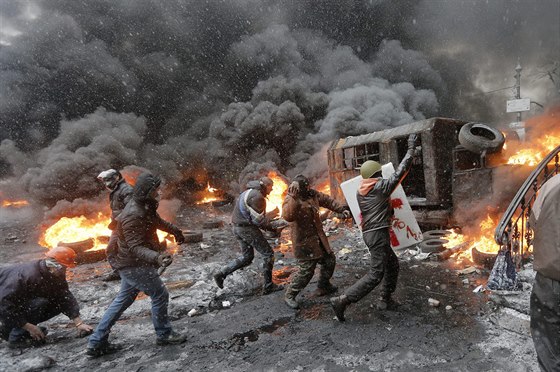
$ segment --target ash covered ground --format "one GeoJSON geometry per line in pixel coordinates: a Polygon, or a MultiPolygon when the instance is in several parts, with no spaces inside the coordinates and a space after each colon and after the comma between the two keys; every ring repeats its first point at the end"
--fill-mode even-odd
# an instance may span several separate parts
{"type": "MultiPolygon", "coordinates": [[[[217,208],[207,207],[184,209],[177,217],[177,224],[183,228],[204,232],[203,242],[182,245],[173,263],[163,275],[171,295],[170,312],[175,329],[188,334],[188,342],[179,346],[155,346],[155,337],[150,318],[150,299],[141,294],[113,329],[112,341],[126,345],[121,353],[91,359],[85,355],[86,339],[76,337],[76,330],[63,315],[44,323],[49,327],[48,343],[40,348],[10,350],[5,342],[0,343],[0,370],[30,371],[49,367],[55,371],[97,370],[142,371],[209,370],[226,371],[337,371],[341,370],[430,371],[538,371],[528,324],[529,293],[533,274],[529,267],[521,272],[525,291],[513,293],[473,293],[473,289],[486,281],[488,270],[458,275],[466,267],[453,261],[437,262],[416,260],[404,253],[401,258],[401,274],[395,297],[402,305],[395,311],[380,312],[375,309],[376,291],[348,308],[346,323],[336,322],[327,297],[314,297],[316,277],[300,297],[301,309],[295,312],[283,303],[283,291],[262,297],[258,252],[252,265],[227,277],[223,291],[212,282],[212,273],[227,260],[237,256],[238,246],[230,230],[228,207],[217,208]],[[225,221],[224,228],[201,229],[203,222],[216,219],[225,221]],[[429,297],[441,301],[439,308],[428,305],[429,297]],[[196,316],[187,316],[192,309],[196,309],[196,316]]],[[[0,214],[0,261],[2,266],[42,257],[43,249],[37,245],[39,213],[31,209],[1,209],[0,214]]],[[[118,282],[103,283],[100,278],[110,270],[106,261],[78,266],[69,273],[70,288],[80,302],[82,319],[95,326],[119,288],[118,282]]],[[[332,281],[343,290],[366,272],[369,258],[358,229],[349,225],[340,225],[330,235],[332,248],[337,254],[337,267],[332,281]]],[[[277,240],[271,240],[276,253],[275,276],[279,281],[287,281],[296,264],[290,251],[288,227],[277,240]]]]}

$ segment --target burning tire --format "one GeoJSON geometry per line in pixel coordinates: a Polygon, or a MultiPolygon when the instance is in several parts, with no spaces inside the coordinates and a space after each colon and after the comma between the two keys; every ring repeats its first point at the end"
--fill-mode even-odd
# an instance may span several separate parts
{"type": "Polygon", "coordinates": [[[492,270],[497,257],[497,252],[495,253],[489,253],[480,251],[475,247],[473,247],[471,251],[472,257],[474,263],[492,270]]]}
{"type": "Polygon", "coordinates": [[[503,134],[498,130],[482,123],[467,123],[461,127],[458,137],[458,139],[462,146],[468,150],[475,153],[481,153],[485,151],[488,153],[493,153],[501,151],[505,140],[503,134]]]}
{"type": "Polygon", "coordinates": [[[424,240],[437,239],[443,238],[451,234],[451,232],[447,230],[432,230],[422,233],[422,235],[424,240]]]}
{"type": "Polygon", "coordinates": [[[94,238],[90,238],[85,240],[74,242],[58,242],[57,246],[62,246],[67,247],[75,251],[77,255],[79,255],[84,252],[94,247],[94,238]]]}
{"type": "Polygon", "coordinates": [[[198,232],[183,230],[183,234],[185,238],[185,243],[192,243],[201,242],[203,239],[203,234],[198,232]]]}
{"type": "Polygon", "coordinates": [[[444,251],[446,249],[444,245],[449,242],[447,241],[449,240],[441,239],[430,239],[422,241],[418,245],[418,246],[424,254],[425,253],[436,253],[444,251]]]}
{"type": "Polygon", "coordinates": [[[80,252],[82,253],[77,254],[76,261],[78,265],[98,262],[106,259],[106,253],[105,249],[98,249],[100,250],[95,250],[80,252]]]}

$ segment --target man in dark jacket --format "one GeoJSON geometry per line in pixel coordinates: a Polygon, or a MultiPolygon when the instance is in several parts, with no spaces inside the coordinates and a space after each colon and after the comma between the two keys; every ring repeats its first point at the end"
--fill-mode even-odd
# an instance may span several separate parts
{"type": "Polygon", "coordinates": [[[299,306],[296,297],[308,284],[313,277],[316,265],[320,264],[321,268],[316,295],[321,296],[336,292],[337,288],[330,281],[335,268],[336,258],[330,247],[328,240],[324,232],[319,214],[319,208],[323,207],[339,213],[343,213],[345,217],[349,217],[350,213],[347,206],[341,205],[326,195],[310,188],[308,179],[302,175],[297,175],[288,190],[288,194],[285,198],[282,209],[282,217],[291,224],[292,239],[294,255],[298,262],[299,270],[292,279],[285,293],[285,303],[296,310],[299,306]]]}
{"type": "Polygon", "coordinates": [[[531,332],[541,371],[560,371],[560,223],[560,175],[556,175],[547,181],[540,189],[531,211],[530,224],[534,231],[533,249],[534,253],[533,269],[537,272],[534,283],[530,301],[531,332]]]}
{"type": "Polygon", "coordinates": [[[71,319],[78,329],[79,336],[84,336],[92,332],[92,327],[84,323],[79,316],[79,306],[75,298],[69,289],[66,279],[66,266],[74,267],[76,254],[72,249],[65,247],[56,247],[46,252],[46,258],[32,262],[10,266],[0,269],[0,337],[8,341],[11,348],[39,345],[45,342],[47,331],[45,327],[40,327],[36,325],[63,313],[71,319]]]}
{"type": "Polygon", "coordinates": [[[178,344],[186,340],[185,336],[173,331],[168,316],[168,308],[169,294],[158,274],[158,267],[165,267],[172,263],[172,257],[160,243],[156,233],[158,229],[174,235],[176,242],[181,245],[184,241],[184,236],[179,228],[161,218],[157,212],[159,194],[158,189],[162,180],[149,173],[143,173],[138,178],[133,190],[133,198],[128,203],[117,218],[118,244],[118,252],[114,260],[113,265],[121,277],[121,286],[120,291],[109,307],[89,340],[87,354],[94,357],[115,352],[119,350],[121,346],[109,343],[108,339],[111,328],[123,313],[134,301],[140,291],[146,293],[152,299],[152,320],[157,337],[156,341],[158,345],[178,344]]]}
{"type": "Polygon", "coordinates": [[[344,312],[347,306],[358,301],[370,292],[385,278],[382,294],[377,307],[382,310],[393,304],[390,297],[396,288],[399,270],[398,259],[391,247],[389,234],[390,220],[393,215],[393,211],[390,204],[390,196],[405,177],[412,166],[417,136],[413,134],[408,137],[408,151],[395,172],[387,179],[381,178],[381,165],[377,162],[369,160],[363,163],[360,169],[362,180],[357,193],[357,199],[362,216],[361,227],[364,241],[368,247],[371,255],[370,269],[366,275],[345,291],[343,295],[329,299],[339,321],[344,321],[344,312]]]}
{"type": "Polygon", "coordinates": [[[254,258],[254,250],[256,250],[263,256],[262,269],[264,278],[263,293],[264,295],[283,289],[283,287],[272,282],[272,274],[274,262],[274,253],[268,242],[262,233],[261,229],[272,231],[277,231],[271,224],[271,220],[266,212],[266,196],[272,191],[273,181],[267,177],[263,177],[259,180],[255,181],[250,181],[247,185],[247,189],[242,193],[236,201],[232,216],[233,232],[241,247],[241,256],[228,263],[214,274],[214,280],[219,288],[223,288],[224,279],[230,274],[238,270],[251,264],[254,258]]]}
{"type": "MultiPolygon", "coordinates": [[[[116,255],[118,248],[118,235],[116,230],[117,224],[116,219],[132,197],[133,189],[124,179],[119,171],[114,169],[110,169],[100,173],[97,178],[101,181],[110,192],[109,199],[112,213],[111,216],[111,221],[108,227],[112,232],[106,250],[107,257],[110,264],[116,255]]],[[[120,276],[116,270],[114,270],[101,280],[108,281],[119,280],[120,276]]]]}

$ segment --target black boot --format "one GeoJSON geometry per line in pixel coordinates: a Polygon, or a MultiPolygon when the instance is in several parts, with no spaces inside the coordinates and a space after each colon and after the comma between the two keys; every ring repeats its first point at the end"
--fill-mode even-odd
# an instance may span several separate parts
{"type": "Polygon", "coordinates": [[[174,331],[173,331],[168,335],[166,336],[161,338],[157,338],[156,343],[161,346],[166,345],[175,345],[180,344],[186,341],[187,337],[186,335],[178,333],[174,331]]]}
{"type": "Polygon", "coordinates": [[[105,342],[98,346],[94,347],[88,347],[86,350],[86,354],[89,356],[94,358],[115,353],[123,349],[123,346],[119,344],[115,344],[107,342],[105,342]]]}
{"type": "Polygon", "coordinates": [[[396,301],[389,295],[390,296],[383,296],[379,298],[377,304],[376,302],[376,306],[377,310],[384,311],[390,309],[388,310],[393,310],[400,306],[400,303],[396,301]]]}
{"type": "Polygon", "coordinates": [[[283,285],[278,285],[274,283],[270,282],[272,283],[268,283],[263,286],[262,294],[265,295],[278,291],[285,289],[283,285]]]}
{"type": "Polygon", "coordinates": [[[262,294],[265,295],[278,291],[283,290],[285,286],[273,283],[272,278],[273,268],[274,262],[274,258],[273,256],[263,261],[263,270],[264,284],[262,294]]]}
{"type": "Polygon", "coordinates": [[[345,321],[345,318],[344,313],[346,308],[350,303],[346,295],[343,294],[343,295],[336,297],[329,298],[333,309],[338,320],[341,322],[345,321]]]}
{"type": "Polygon", "coordinates": [[[223,286],[226,275],[221,271],[219,271],[213,275],[213,278],[217,286],[221,289],[223,289],[223,286]]]}

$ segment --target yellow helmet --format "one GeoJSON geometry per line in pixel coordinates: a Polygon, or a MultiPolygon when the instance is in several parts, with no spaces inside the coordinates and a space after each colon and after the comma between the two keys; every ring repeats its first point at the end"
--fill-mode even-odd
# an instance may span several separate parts
{"type": "Polygon", "coordinates": [[[378,172],[381,171],[381,164],[378,162],[370,160],[368,160],[361,165],[360,169],[360,173],[363,179],[365,179],[369,178],[378,172]]]}

